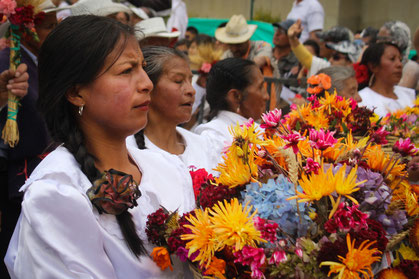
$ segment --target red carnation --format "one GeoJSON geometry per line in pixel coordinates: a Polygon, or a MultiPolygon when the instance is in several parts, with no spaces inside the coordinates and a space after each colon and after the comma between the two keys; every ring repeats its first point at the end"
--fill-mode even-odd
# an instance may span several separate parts
{"type": "Polygon", "coordinates": [[[368,69],[366,65],[360,64],[359,62],[352,65],[355,71],[356,81],[357,79],[358,84],[364,84],[368,82],[369,80],[369,74],[368,69]]]}

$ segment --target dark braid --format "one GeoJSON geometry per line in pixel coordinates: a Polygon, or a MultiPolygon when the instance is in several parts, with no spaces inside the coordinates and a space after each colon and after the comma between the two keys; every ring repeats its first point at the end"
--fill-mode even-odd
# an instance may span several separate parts
{"type": "Polygon", "coordinates": [[[147,149],[145,145],[145,141],[144,130],[139,131],[137,134],[134,135],[137,145],[139,149],[147,149]]]}
{"type": "MultiPolygon", "coordinates": [[[[232,89],[237,89],[242,91],[251,84],[251,74],[252,67],[256,67],[256,64],[252,61],[239,58],[227,58],[216,63],[211,69],[208,75],[206,90],[206,99],[210,106],[210,112],[207,119],[210,120],[218,114],[220,110],[230,110],[229,104],[226,99],[228,92],[232,89]]],[[[244,99],[247,96],[243,96],[244,99]]]]}
{"type": "MultiPolygon", "coordinates": [[[[77,86],[90,84],[101,71],[109,54],[115,49],[119,41],[123,41],[119,54],[121,54],[128,39],[135,40],[134,31],[128,26],[109,18],[89,15],[85,16],[75,16],[67,18],[54,29],[47,38],[42,46],[39,57],[39,90],[38,107],[43,114],[52,138],[58,143],[63,143],[79,164],[82,171],[92,183],[102,175],[95,166],[95,158],[86,148],[84,136],[76,120],[76,108],[67,101],[66,94],[77,86]]],[[[137,256],[147,254],[142,241],[137,234],[130,212],[126,211],[116,217],[116,218],[128,247],[137,256]]]]}

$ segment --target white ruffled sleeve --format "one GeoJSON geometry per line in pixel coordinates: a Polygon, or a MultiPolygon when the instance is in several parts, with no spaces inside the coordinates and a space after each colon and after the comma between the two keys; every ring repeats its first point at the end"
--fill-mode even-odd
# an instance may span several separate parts
{"type": "Polygon", "coordinates": [[[51,179],[43,179],[32,183],[25,193],[20,220],[16,228],[5,260],[12,278],[116,278],[115,272],[104,248],[101,229],[92,210],[92,206],[89,200],[76,188],[70,185],[60,184],[52,177],[51,179]]]}

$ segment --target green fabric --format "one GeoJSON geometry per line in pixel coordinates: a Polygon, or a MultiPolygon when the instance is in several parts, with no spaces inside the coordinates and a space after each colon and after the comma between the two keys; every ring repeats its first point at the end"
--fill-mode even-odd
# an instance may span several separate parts
{"type": "MultiPolygon", "coordinates": [[[[192,26],[198,29],[198,32],[213,36],[215,35],[215,31],[220,24],[224,22],[228,22],[229,19],[222,19],[200,18],[189,18],[188,26],[192,26]]],[[[271,44],[273,46],[272,41],[274,33],[274,29],[272,24],[264,22],[256,21],[248,21],[248,24],[254,24],[258,25],[257,29],[251,38],[251,40],[262,40],[271,44]]]]}
{"type": "Polygon", "coordinates": [[[411,49],[409,53],[409,57],[407,58],[411,59],[417,54],[416,50],[412,49],[411,49]]]}

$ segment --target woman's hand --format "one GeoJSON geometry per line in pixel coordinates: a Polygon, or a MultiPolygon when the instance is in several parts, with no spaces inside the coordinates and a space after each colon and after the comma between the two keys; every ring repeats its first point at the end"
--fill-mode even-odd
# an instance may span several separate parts
{"type": "Polygon", "coordinates": [[[28,92],[29,83],[28,82],[29,76],[27,72],[27,65],[22,63],[17,67],[16,71],[12,70],[7,70],[3,71],[0,75],[0,107],[7,105],[8,94],[9,89],[11,93],[18,97],[23,98],[28,92]]]}

